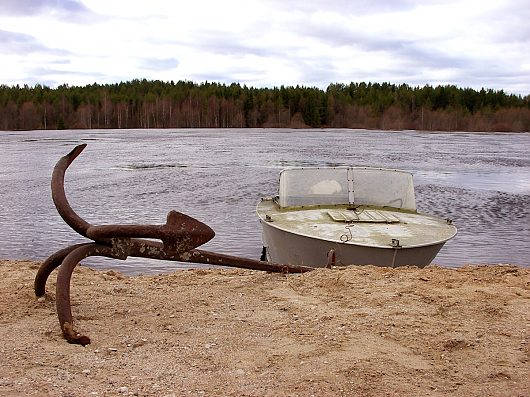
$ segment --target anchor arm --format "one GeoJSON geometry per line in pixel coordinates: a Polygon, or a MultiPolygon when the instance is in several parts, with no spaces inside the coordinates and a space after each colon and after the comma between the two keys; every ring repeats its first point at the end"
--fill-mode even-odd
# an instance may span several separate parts
{"type": "Polygon", "coordinates": [[[74,344],[79,344],[84,346],[90,343],[90,338],[84,335],[78,334],[73,327],[73,319],[71,310],[70,293],[70,287],[71,277],[74,269],[80,261],[90,256],[99,256],[114,257],[111,247],[106,246],[94,243],[89,243],[75,248],[66,256],[58,270],[56,289],[56,306],[59,322],[63,335],[68,342],[74,344]]]}
{"type": "Polygon", "coordinates": [[[45,295],[45,289],[47,280],[50,274],[58,267],[59,267],[66,256],[76,249],[92,243],[83,243],[79,244],[73,245],[58,251],[49,257],[43,262],[39,268],[34,281],[34,289],[36,297],[41,297],[45,295]]]}
{"type": "Polygon", "coordinates": [[[79,216],[71,207],[67,199],[64,188],[64,179],[66,171],[70,165],[85,148],[87,144],[83,144],[75,147],[71,152],[64,156],[59,160],[54,168],[52,175],[51,183],[52,197],[57,210],[60,215],[69,226],[78,233],[86,237],[86,232],[91,225],[79,216]]]}

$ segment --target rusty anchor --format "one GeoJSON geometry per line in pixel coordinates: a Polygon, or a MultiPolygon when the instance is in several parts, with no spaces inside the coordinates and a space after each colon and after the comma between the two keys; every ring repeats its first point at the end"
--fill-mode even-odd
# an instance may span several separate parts
{"type": "Polygon", "coordinates": [[[37,297],[45,296],[46,281],[54,269],[58,268],[56,287],[56,307],[60,326],[64,337],[70,343],[84,345],[90,344],[90,337],[80,334],[74,330],[70,299],[70,290],[71,278],[74,268],[84,259],[91,256],[100,256],[123,260],[129,256],[243,268],[273,272],[300,273],[314,270],[310,267],[279,264],[205,251],[196,248],[209,241],[215,236],[215,232],[207,225],[185,214],[175,211],[169,211],[165,225],[143,225],[139,224],[94,226],[90,224],[80,217],[71,207],[66,196],[64,186],[64,178],[66,170],[87,145],[82,143],[58,161],[53,171],[51,182],[52,197],[57,211],[66,223],[79,234],[93,241],[72,245],[56,252],[46,259],[39,268],[34,281],[34,290],[37,297]]]}

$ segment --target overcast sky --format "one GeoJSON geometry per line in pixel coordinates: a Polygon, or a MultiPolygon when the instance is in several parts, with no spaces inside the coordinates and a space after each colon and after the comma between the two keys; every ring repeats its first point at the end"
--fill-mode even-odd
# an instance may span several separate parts
{"type": "Polygon", "coordinates": [[[406,83],[413,86],[452,84],[462,87],[503,89],[508,93],[530,95],[530,0],[172,0],[0,0],[0,84],[43,84],[53,87],[61,84],[78,85],[126,81],[136,78],[171,80],[209,81],[227,83],[237,82],[255,87],[268,87],[297,84],[325,88],[332,82],[375,82],[406,83]]]}

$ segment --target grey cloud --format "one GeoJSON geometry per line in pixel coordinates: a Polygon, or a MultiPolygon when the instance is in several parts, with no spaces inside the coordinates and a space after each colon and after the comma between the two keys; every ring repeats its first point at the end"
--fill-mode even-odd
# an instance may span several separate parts
{"type": "Polygon", "coordinates": [[[423,6],[428,5],[446,4],[447,0],[424,0],[420,3],[415,0],[330,0],[326,1],[318,0],[269,0],[273,5],[272,9],[281,9],[287,12],[291,12],[294,10],[304,12],[309,14],[324,11],[328,12],[332,11],[342,14],[348,13],[354,15],[368,15],[386,12],[397,12],[409,10],[416,8],[419,3],[423,6]]]}
{"type": "Polygon", "coordinates": [[[341,77],[337,72],[331,61],[315,60],[301,58],[295,59],[294,57],[286,67],[296,69],[299,74],[299,78],[295,81],[291,80],[264,81],[260,82],[262,77],[268,73],[264,66],[256,65],[249,66],[242,63],[235,67],[231,67],[229,71],[223,72],[199,73],[193,74],[190,78],[195,81],[203,81],[218,82],[226,84],[237,82],[243,85],[256,87],[265,86],[269,87],[282,85],[289,86],[303,85],[306,86],[314,86],[325,89],[330,82],[334,82],[341,77]]]}
{"type": "Polygon", "coordinates": [[[62,70],[54,68],[52,63],[52,67],[36,67],[31,69],[28,74],[29,75],[28,82],[30,84],[41,84],[52,87],[55,87],[61,84],[69,83],[69,77],[73,76],[76,77],[86,77],[87,81],[96,82],[94,81],[102,82],[107,76],[104,74],[96,72],[91,72],[89,76],[86,73],[69,70],[62,70]]]}
{"type": "Polygon", "coordinates": [[[45,52],[54,55],[67,55],[69,52],[62,50],[54,49],[47,47],[41,43],[34,37],[30,35],[21,33],[0,30],[0,53],[15,54],[21,54],[21,55],[38,52],[45,52]]]}
{"type": "Polygon", "coordinates": [[[3,0],[0,3],[0,12],[5,15],[12,15],[21,16],[36,15],[50,11],[57,11],[67,13],[87,12],[88,10],[82,3],[72,0],[3,0]]]}
{"type": "Polygon", "coordinates": [[[526,0],[524,2],[518,1],[509,2],[509,3],[491,13],[486,15],[486,17],[490,22],[490,26],[500,42],[511,42],[509,43],[519,42],[527,44],[530,42],[530,7],[526,0]]]}
{"type": "Polygon", "coordinates": [[[203,30],[194,33],[193,42],[176,39],[158,38],[149,40],[149,43],[163,45],[176,45],[180,46],[191,47],[197,50],[201,50],[211,54],[232,55],[251,55],[262,56],[279,55],[281,54],[273,49],[264,49],[258,46],[251,46],[243,43],[241,36],[237,34],[207,30],[203,30]]]}
{"type": "Polygon", "coordinates": [[[300,84],[306,86],[315,86],[324,89],[331,83],[337,82],[342,77],[332,61],[321,59],[316,60],[314,59],[308,59],[300,58],[294,61],[293,66],[297,68],[300,76],[299,81],[293,82],[286,82],[287,85],[293,85],[300,84]]]}
{"type": "Polygon", "coordinates": [[[458,80],[456,83],[461,86],[469,85],[475,88],[483,88],[503,89],[508,92],[518,94],[525,96],[530,94],[527,87],[528,77],[528,72],[518,66],[509,65],[505,65],[501,63],[495,64],[488,63],[487,66],[478,62],[469,65],[466,70],[459,71],[456,79],[458,80]]]}
{"type": "Polygon", "coordinates": [[[375,52],[379,51],[391,54],[397,59],[415,63],[420,62],[425,66],[448,67],[463,67],[466,61],[456,57],[445,53],[437,49],[435,45],[429,46],[422,45],[420,40],[416,41],[393,38],[383,38],[363,32],[355,31],[339,26],[312,26],[301,29],[298,33],[306,37],[312,37],[333,47],[348,47],[367,52],[375,52]]]}
{"type": "MultiPolygon", "coordinates": [[[[327,2],[296,0],[293,9],[303,12],[295,18],[298,20],[288,28],[301,37],[312,38],[334,48],[347,47],[364,52],[384,52],[400,66],[394,66],[390,60],[387,65],[378,65],[376,72],[379,80],[391,77],[408,81],[419,79],[425,84],[425,76],[431,75],[432,70],[447,71],[449,76],[462,76],[462,81],[474,79],[471,75],[479,74],[484,66],[477,61],[474,53],[454,55],[448,48],[438,47],[436,42],[426,42],[421,37],[413,38],[402,38],[389,35],[383,36],[358,29],[354,25],[328,24],[325,19],[305,18],[304,15],[323,10],[344,15],[359,15],[383,12],[393,12],[413,9],[420,4],[416,1],[399,0],[394,2],[380,1],[339,0],[327,2]],[[404,64],[406,69],[400,69],[404,64]]],[[[483,20],[490,20],[491,31],[495,38],[491,37],[492,44],[501,42],[518,45],[525,52],[529,51],[530,33],[530,9],[527,5],[527,0],[516,0],[499,5],[494,11],[486,11],[477,17],[483,20]]],[[[500,76],[506,76],[509,67],[503,59],[489,61],[489,65],[498,63],[500,69],[490,76],[492,81],[500,76]]],[[[421,2],[421,6],[437,4],[458,7],[457,3],[450,5],[445,1],[421,2]]],[[[282,2],[277,0],[278,7],[293,6],[291,2],[282,2]]],[[[488,87],[488,77],[476,78],[488,87]]],[[[520,72],[519,78],[527,81],[529,77],[520,72]]],[[[359,60],[352,60],[352,71],[356,69],[355,64],[359,60]]],[[[519,65],[510,65],[514,69],[521,70],[519,65]]],[[[369,76],[361,76],[361,78],[372,77],[376,74],[369,76]]],[[[467,40],[464,36],[459,40],[467,40]]],[[[302,40],[301,46],[305,45],[302,40]]],[[[479,6],[477,12],[481,11],[479,6]]]]}
{"type": "Polygon", "coordinates": [[[225,33],[223,37],[219,37],[219,34],[203,35],[195,44],[195,48],[199,48],[208,52],[226,55],[246,55],[267,56],[271,55],[275,52],[269,49],[265,50],[263,48],[250,46],[243,44],[238,36],[234,35],[228,35],[225,33]]]}
{"type": "Polygon", "coordinates": [[[261,65],[247,65],[242,62],[235,65],[231,66],[229,70],[210,72],[203,72],[199,71],[189,76],[193,81],[202,81],[217,82],[226,84],[230,84],[236,82],[240,83],[241,85],[256,86],[256,81],[266,74],[265,66],[261,65]]]}
{"type": "Polygon", "coordinates": [[[251,76],[262,75],[265,73],[264,66],[258,65],[251,65],[253,66],[246,65],[242,62],[235,65],[231,65],[229,70],[221,70],[213,72],[203,72],[199,70],[195,73],[193,73],[193,77],[198,79],[201,81],[206,80],[214,82],[231,83],[237,81],[243,82],[247,80],[244,76],[251,76]]]}
{"type": "Polygon", "coordinates": [[[169,70],[178,67],[179,61],[175,58],[167,58],[161,59],[147,58],[142,60],[141,65],[142,68],[150,70],[159,71],[169,70]]]}
{"type": "MultiPolygon", "coordinates": [[[[470,61],[473,61],[469,58],[452,56],[452,55],[440,51],[434,46],[426,48],[415,43],[410,43],[410,44],[400,48],[398,46],[394,52],[396,56],[401,56],[401,58],[409,63],[419,64],[425,67],[437,68],[438,69],[450,68],[455,69],[461,69],[466,68],[470,61]]],[[[388,51],[393,52],[390,48],[388,51]]]]}
{"type": "MultiPolygon", "coordinates": [[[[488,63],[486,67],[483,63],[472,60],[458,68],[426,65],[420,59],[416,64],[412,64],[407,68],[393,68],[391,64],[388,69],[378,73],[377,81],[381,81],[382,75],[384,80],[396,83],[406,83],[412,86],[424,86],[425,84],[438,85],[453,84],[462,88],[469,87],[476,89],[484,88],[503,89],[507,92],[518,94],[527,95],[530,93],[525,91],[525,87],[527,79],[524,71],[518,70],[508,70],[502,65],[493,65],[488,63]],[[432,70],[439,72],[445,69],[451,73],[445,78],[437,78],[433,77],[432,70]]],[[[373,75],[367,75],[365,79],[375,81],[373,75]]]]}
{"type": "Polygon", "coordinates": [[[55,15],[59,17],[73,18],[77,21],[90,19],[94,14],[82,2],[74,0],[2,0],[0,3],[0,12],[2,15],[21,16],[33,16],[47,14],[55,15]]]}
{"type": "Polygon", "coordinates": [[[35,52],[45,50],[45,47],[32,36],[30,35],[0,30],[0,52],[9,53],[22,53],[35,52]]]}

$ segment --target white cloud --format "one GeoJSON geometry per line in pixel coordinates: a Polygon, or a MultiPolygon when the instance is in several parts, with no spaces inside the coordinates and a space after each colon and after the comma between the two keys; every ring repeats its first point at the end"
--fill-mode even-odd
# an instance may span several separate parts
{"type": "Polygon", "coordinates": [[[0,84],[46,82],[76,84],[116,82],[136,78],[156,78],[164,80],[180,80],[236,82],[249,85],[264,86],[305,84],[324,88],[331,82],[362,81],[408,83],[413,85],[436,84],[494,88],[525,95],[530,94],[530,10],[523,0],[484,0],[479,3],[471,0],[426,1],[302,0],[243,0],[172,2],[161,0],[142,1],[136,0],[42,0],[6,0],[0,6],[0,36],[12,38],[9,42],[0,40],[0,56],[4,65],[0,72],[0,84]]]}

